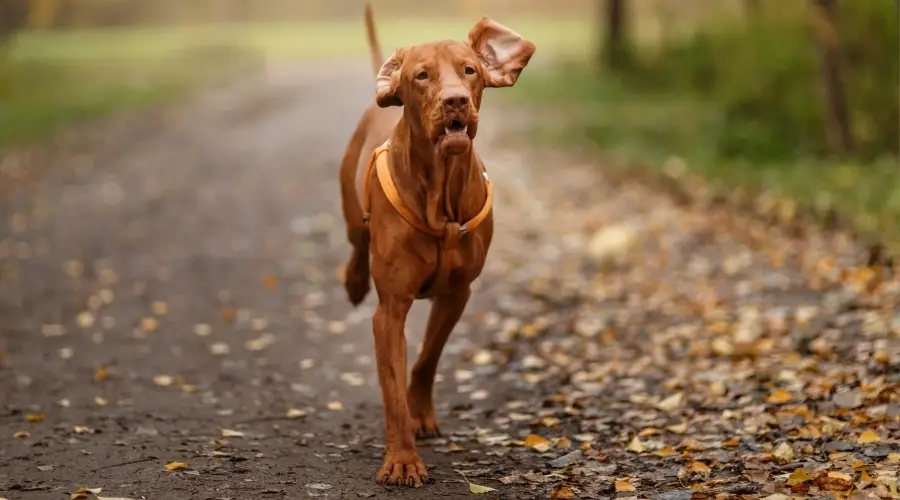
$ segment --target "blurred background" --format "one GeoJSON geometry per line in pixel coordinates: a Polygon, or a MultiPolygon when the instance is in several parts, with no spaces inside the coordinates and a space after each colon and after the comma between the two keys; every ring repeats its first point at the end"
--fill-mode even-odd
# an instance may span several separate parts
{"type": "MultiPolygon", "coordinates": [[[[553,107],[560,121],[535,124],[535,135],[561,148],[593,144],[631,170],[643,164],[673,177],[692,172],[743,199],[756,200],[761,192],[792,200],[779,216],[790,217],[803,208],[828,221],[847,220],[864,233],[897,245],[900,219],[898,57],[898,4],[897,0],[455,0],[449,1],[375,0],[376,17],[385,49],[431,39],[463,36],[478,17],[489,14],[525,34],[540,46],[534,64],[513,94],[519,105],[553,107]]],[[[3,0],[0,9],[0,149],[41,138],[70,123],[124,109],[155,104],[279,59],[363,58],[367,52],[361,19],[362,1],[258,0],[3,0]]]]}

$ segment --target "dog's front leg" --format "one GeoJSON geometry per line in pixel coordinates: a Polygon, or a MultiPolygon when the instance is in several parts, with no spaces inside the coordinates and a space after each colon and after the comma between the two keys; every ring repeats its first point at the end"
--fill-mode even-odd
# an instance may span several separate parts
{"type": "Polygon", "coordinates": [[[449,294],[437,296],[434,300],[431,308],[422,349],[417,360],[413,366],[411,376],[412,380],[408,391],[408,400],[416,434],[422,437],[434,437],[441,434],[437,424],[433,401],[433,383],[441,353],[453,329],[458,322],[466,306],[471,294],[470,287],[449,294]]]}
{"type": "Polygon", "coordinates": [[[405,320],[412,304],[412,299],[387,295],[379,297],[379,304],[373,318],[373,326],[378,375],[382,393],[386,423],[386,451],[383,464],[377,475],[377,482],[382,484],[405,485],[419,487],[427,478],[426,468],[416,450],[414,429],[407,402],[406,393],[407,368],[406,351],[407,346],[404,331],[405,320]]]}

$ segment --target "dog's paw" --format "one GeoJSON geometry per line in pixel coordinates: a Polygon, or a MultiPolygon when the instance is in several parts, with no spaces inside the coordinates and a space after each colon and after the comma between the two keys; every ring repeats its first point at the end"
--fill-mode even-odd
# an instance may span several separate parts
{"type": "Polygon", "coordinates": [[[416,437],[425,439],[439,437],[441,433],[434,414],[418,417],[413,417],[413,429],[414,427],[416,437]]]}
{"type": "Polygon", "coordinates": [[[415,451],[394,453],[388,452],[385,457],[384,463],[378,472],[376,480],[378,484],[417,487],[421,487],[424,483],[428,481],[428,475],[426,467],[418,455],[415,451]]]}

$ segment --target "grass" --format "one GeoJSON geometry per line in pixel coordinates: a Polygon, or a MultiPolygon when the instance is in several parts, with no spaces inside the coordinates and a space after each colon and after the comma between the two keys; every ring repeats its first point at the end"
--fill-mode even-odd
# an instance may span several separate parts
{"type": "Polygon", "coordinates": [[[511,94],[514,99],[537,106],[552,106],[566,110],[567,124],[549,123],[535,128],[536,136],[554,145],[569,147],[588,144],[597,146],[614,161],[610,163],[627,169],[641,163],[660,170],[672,156],[684,160],[688,172],[701,176],[716,185],[752,194],[766,193],[795,201],[799,206],[812,207],[821,214],[832,210],[848,221],[868,239],[886,243],[895,254],[900,251],[900,171],[897,157],[892,154],[869,160],[830,160],[806,155],[765,160],[722,156],[720,142],[724,129],[730,125],[718,103],[711,99],[689,94],[641,89],[608,73],[602,75],[586,70],[587,64],[572,64],[547,71],[536,71],[523,78],[511,94]]]}
{"type": "MultiPolygon", "coordinates": [[[[156,105],[185,95],[192,90],[259,62],[262,58],[310,60],[365,58],[368,52],[363,24],[359,21],[305,23],[200,25],[165,28],[138,27],[59,31],[27,31],[20,34],[4,56],[0,56],[0,150],[15,144],[41,139],[79,121],[128,109],[156,105]]],[[[541,56],[548,58],[555,53],[579,54],[591,46],[591,25],[583,20],[558,20],[515,19],[507,21],[541,46],[541,56]]],[[[390,19],[377,22],[383,50],[428,40],[465,37],[473,22],[457,20],[390,19]]]]}

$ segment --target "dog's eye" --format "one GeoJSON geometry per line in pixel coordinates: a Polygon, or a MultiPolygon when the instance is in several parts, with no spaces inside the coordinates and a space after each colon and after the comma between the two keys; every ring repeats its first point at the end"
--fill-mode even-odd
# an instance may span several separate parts
{"type": "Polygon", "coordinates": [[[466,66],[464,70],[465,74],[468,75],[472,75],[476,72],[474,68],[470,66],[466,66]]]}
{"type": "Polygon", "coordinates": [[[419,80],[424,80],[428,79],[428,73],[425,71],[420,71],[420,72],[416,74],[416,79],[419,80]]]}

